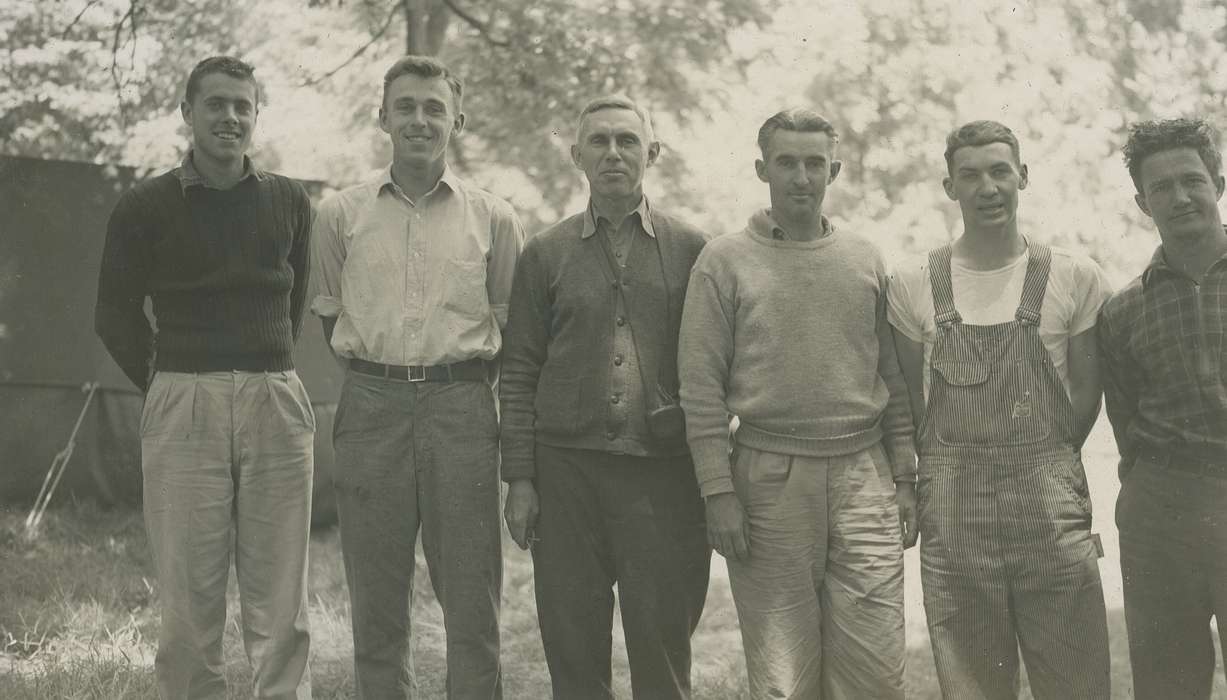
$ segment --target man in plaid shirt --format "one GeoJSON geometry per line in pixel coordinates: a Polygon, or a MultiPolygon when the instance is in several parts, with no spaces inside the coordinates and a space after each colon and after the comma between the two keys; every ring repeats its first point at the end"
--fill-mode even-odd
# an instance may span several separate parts
{"type": "Polygon", "coordinates": [[[1137,191],[1135,202],[1157,227],[1162,242],[1144,272],[1105,303],[1098,326],[1107,408],[1119,448],[1122,485],[1115,514],[1119,530],[1125,607],[1136,698],[1210,698],[1215,663],[1209,618],[1216,617],[1221,646],[1227,650],[1227,459],[1227,238],[1217,205],[1225,185],[1216,131],[1202,120],[1175,119],[1134,124],[1123,154],[1137,191]]]}

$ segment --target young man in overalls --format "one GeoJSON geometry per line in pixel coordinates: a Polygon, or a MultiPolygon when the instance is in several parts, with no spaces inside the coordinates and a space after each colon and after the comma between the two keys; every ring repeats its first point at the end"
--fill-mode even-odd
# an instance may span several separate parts
{"type": "Polygon", "coordinates": [[[1094,326],[1097,313],[1109,291],[1101,270],[1089,259],[1021,236],[1016,218],[1018,193],[1027,186],[1027,167],[1020,162],[1018,140],[1005,125],[979,120],[956,129],[947,137],[945,191],[959,205],[964,223],[964,235],[896,274],[888,291],[889,312],[918,430],[919,477],[918,498],[922,580],[927,618],[940,685],[945,698],[1015,698],[1019,688],[1019,647],[1035,698],[1108,698],[1110,676],[1106,618],[1086,479],[1078,450],[1098,415],[1101,390],[1097,369],[1094,326]]]}

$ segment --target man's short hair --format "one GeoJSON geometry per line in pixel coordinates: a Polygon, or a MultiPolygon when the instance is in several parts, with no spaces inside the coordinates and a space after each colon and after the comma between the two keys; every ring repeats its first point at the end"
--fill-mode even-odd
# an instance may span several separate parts
{"type": "Polygon", "coordinates": [[[398,60],[386,71],[383,81],[383,97],[381,102],[386,102],[387,92],[392,82],[404,75],[413,75],[423,78],[443,78],[452,92],[455,110],[458,114],[462,111],[463,89],[463,82],[444,63],[432,57],[417,55],[408,55],[398,60]]]}
{"type": "Polygon", "coordinates": [[[802,108],[793,108],[780,111],[768,118],[759,129],[757,137],[757,143],[764,158],[766,158],[768,145],[773,134],[779,130],[813,133],[823,133],[828,135],[833,145],[838,144],[838,134],[834,126],[822,116],[813,110],[802,108]]]}
{"type": "Polygon", "coordinates": [[[254,76],[254,68],[249,64],[239,59],[229,56],[213,56],[200,61],[190,72],[185,89],[185,102],[190,104],[196,95],[205,76],[216,73],[251,82],[256,87],[256,101],[258,107],[260,87],[254,76]]]}
{"type": "Polygon", "coordinates": [[[1017,165],[1021,165],[1020,147],[1018,139],[1010,128],[999,122],[991,120],[976,120],[965,124],[951,131],[947,137],[944,155],[948,171],[952,173],[953,158],[956,151],[963,147],[988,145],[994,143],[1003,143],[1009,146],[1012,155],[1017,165]]]}
{"type": "Polygon", "coordinates": [[[624,109],[634,112],[640,119],[644,129],[647,143],[655,142],[654,130],[649,111],[627,96],[622,94],[612,94],[601,96],[589,101],[580,112],[577,122],[576,140],[578,141],[584,120],[589,114],[606,109],[624,109]]]}
{"type": "Polygon", "coordinates": [[[1218,133],[1214,127],[1203,119],[1175,118],[1177,119],[1141,121],[1130,125],[1128,139],[1122,150],[1125,163],[1138,193],[1142,195],[1141,168],[1144,160],[1155,153],[1177,148],[1190,148],[1195,149],[1212,177],[1219,177],[1222,173],[1222,158],[1217,145],[1218,133]]]}

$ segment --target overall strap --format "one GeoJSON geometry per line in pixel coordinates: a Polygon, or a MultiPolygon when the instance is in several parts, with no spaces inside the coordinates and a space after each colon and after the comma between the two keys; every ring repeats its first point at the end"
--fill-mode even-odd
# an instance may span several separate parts
{"type": "Polygon", "coordinates": [[[1021,322],[1036,325],[1040,322],[1042,305],[1046,290],[1050,270],[1051,252],[1048,246],[1041,244],[1030,244],[1029,256],[1020,304],[1016,313],[1016,319],[1021,322]]]}
{"type": "Polygon", "coordinates": [[[940,327],[959,323],[963,320],[955,307],[953,296],[951,273],[951,263],[952,251],[948,244],[930,252],[928,258],[928,267],[935,312],[935,324],[940,327]]]}

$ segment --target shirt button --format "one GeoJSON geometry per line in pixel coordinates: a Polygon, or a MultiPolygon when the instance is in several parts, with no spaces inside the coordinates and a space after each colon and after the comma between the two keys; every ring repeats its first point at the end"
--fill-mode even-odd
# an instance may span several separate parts
{"type": "Polygon", "coordinates": [[[614,356],[613,364],[616,366],[621,366],[623,363],[623,356],[620,354],[614,356]]]}
{"type": "Polygon", "coordinates": [[[616,319],[616,325],[620,327],[625,325],[626,321],[624,317],[620,316],[619,315],[616,319]]]}
{"type": "Polygon", "coordinates": [[[621,401],[619,395],[615,394],[615,395],[611,396],[611,403],[613,404],[617,404],[621,401]]]}
{"type": "Polygon", "coordinates": [[[606,432],[605,436],[607,440],[613,440],[618,436],[615,432],[611,430],[606,432]]]}

